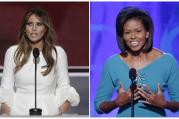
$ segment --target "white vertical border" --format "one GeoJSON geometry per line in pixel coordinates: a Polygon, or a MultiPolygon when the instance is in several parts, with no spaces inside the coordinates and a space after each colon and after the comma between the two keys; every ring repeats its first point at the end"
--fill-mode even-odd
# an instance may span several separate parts
{"type": "Polygon", "coordinates": [[[88,12],[89,16],[89,118],[91,117],[90,112],[91,107],[91,103],[90,102],[91,102],[90,98],[91,99],[90,95],[91,89],[90,91],[91,84],[90,86],[91,79],[90,75],[91,77],[90,73],[91,75],[90,70],[90,62],[91,64],[90,59],[90,53],[91,55],[90,50],[90,34],[91,36],[90,31],[90,0],[88,1],[89,7],[88,5],[89,9],[89,14],[88,12]]]}

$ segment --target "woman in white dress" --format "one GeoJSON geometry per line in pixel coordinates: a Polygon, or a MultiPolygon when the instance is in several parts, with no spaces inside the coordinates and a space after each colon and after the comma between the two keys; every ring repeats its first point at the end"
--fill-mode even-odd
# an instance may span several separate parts
{"type": "Polygon", "coordinates": [[[59,46],[55,46],[54,42],[55,38],[55,32],[51,20],[48,15],[46,11],[40,8],[32,8],[26,12],[21,25],[18,37],[19,41],[17,45],[12,46],[7,50],[5,55],[3,75],[1,83],[0,92],[0,99],[1,113],[6,115],[13,116],[29,116],[29,109],[34,108],[35,103],[34,94],[34,82],[35,84],[34,75],[34,68],[35,70],[34,58],[32,52],[34,48],[38,48],[40,50],[40,54],[37,63],[37,108],[42,108],[42,115],[52,116],[64,113],[68,110],[70,106],[78,106],[80,99],[78,94],[74,88],[70,86],[70,83],[68,75],[68,68],[67,57],[65,51],[59,46]]]}

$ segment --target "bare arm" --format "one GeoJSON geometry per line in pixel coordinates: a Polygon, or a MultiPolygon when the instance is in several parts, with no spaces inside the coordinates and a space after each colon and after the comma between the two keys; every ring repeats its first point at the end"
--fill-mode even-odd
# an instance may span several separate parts
{"type": "Polygon", "coordinates": [[[162,93],[160,88],[160,84],[158,84],[158,92],[156,94],[153,92],[152,91],[150,88],[145,85],[146,89],[150,92],[148,93],[147,93],[143,90],[140,88],[138,88],[138,92],[140,96],[141,95],[145,100],[144,101],[140,101],[146,104],[152,105],[160,108],[165,109],[165,108],[171,110],[173,112],[177,112],[175,111],[179,110],[179,102],[174,102],[166,101],[162,93]]]}
{"type": "Polygon", "coordinates": [[[70,102],[69,101],[65,101],[65,103],[59,107],[59,112],[61,116],[62,114],[67,112],[69,110],[70,106],[70,102]]]}
{"type": "Polygon", "coordinates": [[[112,111],[114,109],[118,107],[118,105],[117,105],[115,100],[114,101],[110,101],[102,102],[104,103],[100,104],[100,108],[104,113],[108,113],[112,111]]]}
{"type": "Polygon", "coordinates": [[[10,114],[10,109],[6,103],[2,103],[1,106],[1,113],[6,115],[9,116],[10,114]]]}
{"type": "MultiPolygon", "coordinates": [[[[120,86],[117,98],[115,100],[111,101],[107,101],[100,104],[100,108],[104,113],[108,113],[112,111],[114,109],[122,106],[126,104],[130,103],[131,99],[131,91],[129,88],[125,93],[123,85],[120,83],[120,86]]],[[[134,100],[136,100],[140,98],[139,96],[135,95],[134,100]]]]}
{"type": "Polygon", "coordinates": [[[173,112],[177,112],[175,111],[179,110],[179,102],[172,102],[166,101],[166,103],[165,108],[171,110],[173,112]]]}

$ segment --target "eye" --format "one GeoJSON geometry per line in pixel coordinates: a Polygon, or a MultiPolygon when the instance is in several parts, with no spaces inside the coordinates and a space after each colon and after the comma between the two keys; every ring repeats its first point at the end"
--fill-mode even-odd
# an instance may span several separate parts
{"type": "Polygon", "coordinates": [[[131,34],[129,33],[131,32],[127,31],[123,33],[126,35],[131,34]]]}
{"type": "Polygon", "coordinates": [[[27,24],[28,26],[32,26],[34,24],[32,22],[28,22],[27,24]]]}
{"type": "Polygon", "coordinates": [[[137,33],[138,31],[138,33],[142,31],[143,30],[136,30],[137,33]]]}
{"type": "Polygon", "coordinates": [[[37,26],[42,26],[43,24],[39,22],[38,24],[37,22],[37,26]]]}

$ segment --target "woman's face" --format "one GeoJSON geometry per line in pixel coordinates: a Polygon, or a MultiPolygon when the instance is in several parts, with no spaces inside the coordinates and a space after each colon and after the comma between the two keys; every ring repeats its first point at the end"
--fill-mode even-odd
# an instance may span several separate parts
{"type": "Polygon", "coordinates": [[[40,20],[41,19],[37,16],[33,14],[29,17],[27,24],[26,25],[25,31],[28,38],[32,43],[37,43],[42,40],[43,37],[46,31],[46,28],[45,27],[40,20]]]}
{"type": "Polygon", "coordinates": [[[130,19],[124,24],[123,31],[123,38],[126,44],[130,49],[131,50],[135,52],[139,51],[140,50],[144,47],[146,41],[146,37],[147,39],[149,35],[149,32],[146,31],[144,27],[144,26],[140,20],[136,19],[130,19]]]}

